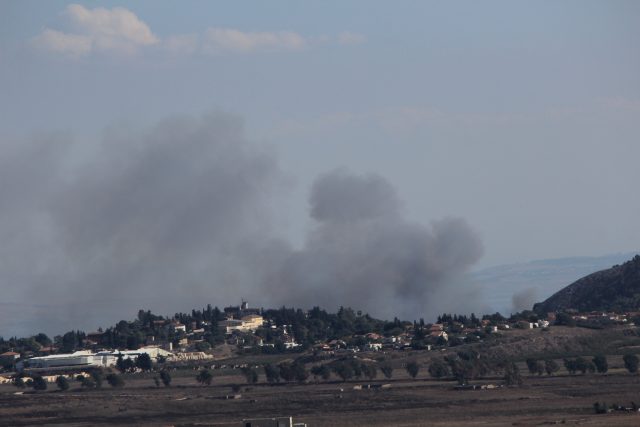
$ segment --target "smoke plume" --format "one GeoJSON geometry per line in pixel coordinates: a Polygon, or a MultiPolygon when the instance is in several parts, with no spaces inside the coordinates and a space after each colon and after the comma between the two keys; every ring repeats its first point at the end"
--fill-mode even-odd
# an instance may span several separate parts
{"type": "Polygon", "coordinates": [[[537,302],[538,298],[537,289],[534,287],[529,287],[513,294],[512,299],[512,306],[513,312],[518,312],[524,310],[531,310],[534,304],[537,302]]]}
{"type": "Polygon", "coordinates": [[[318,178],[313,186],[310,198],[310,213],[316,222],[315,227],[308,237],[304,248],[291,254],[272,283],[277,284],[282,299],[308,306],[314,304],[334,308],[337,304],[363,308],[379,316],[390,317],[397,315],[414,316],[434,314],[443,293],[461,291],[453,288],[459,276],[482,255],[482,243],[463,219],[451,218],[435,221],[429,226],[409,222],[401,215],[402,207],[394,188],[383,178],[374,174],[362,176],[350,174],[343,170],[336,170],[318,178]]]}
{"type": "Polygon", "coordinates": [[[111,128],[100,142],[75,141],[68,135],[51,135],[3,146],[0,161],[0,194],[3,204],[0,214],[0,269],[5,307],[0,312],[9,313],[8,305],[27,304],[16,318],[15,310],[0,320],[4,334],[9,334],[27,318],[26,326],[55,328],[59,332],[73,328],[108,325],[121,318],[130,318],[140,307],[168,313],[201,306],[203,301],[223,304],[254,292],[270,256],[286,249],[286,245],[270,238],[270,206],[277,201],[284,183],[273,153],[244,140],[241,120],[224,114],[211,114],[201,119],[177,118],[167,119],[145,134],[111,128]]]}
{"type": "Polygon", "coordinates": [[[272,151],[245,140],[241,119],[226,114],[211,114],[199,119],[169,118],[145,133],[112,127],[99,142],[77,141],[67,134],[47,135],[13,143],[4,142],[0,148],[0,241],[0,277],[3,296],[0,305],[0,334],[60,333],[72,328],[93,329],[133,315],[139,307],[166,314],[211,304],[223,306],[244,297],[264,307],[286,304],[307,307],[319,305],[331,310],[346,304],[382,317],[434,315],[452,295],[465,295],[469,289],[458,285],[461,274],[482,255],[481,241],[463,220],[448,217],[425,226],[405,220],[401,203],[392,185],[379,175],[354,175],[338,169],[319,177],[310,189],[310,218],[314,225],[302,248],[295,249],[271,227],[274,214],[283,215],[280,201],[288,185],[272,151]]]}

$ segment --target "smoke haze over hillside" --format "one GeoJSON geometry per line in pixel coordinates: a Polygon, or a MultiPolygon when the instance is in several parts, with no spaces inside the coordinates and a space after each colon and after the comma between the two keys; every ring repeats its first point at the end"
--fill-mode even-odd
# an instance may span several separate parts
{"type": "Polygon", "coordinates": [[[283,213],[277,202],[286,196],[287,182],[277,164],[275,153],[244,139],[241,119],[225,114],[210,114],[201,119],[177,118],[165,120],[146,133],[110,129],[99,143],[82,142],[63,134],[43,136],[4,147],[0,160],[1,179],[0,196],[4,202],[0,224],[1,249],[0,272],[3,282],[11,284],[3,299],[2,334],[34,333],[42,329],[59,333],[71,328],[90,328],[131,317],[139,307],[167,313],[209,303],[224,305],[244,297],[263,305],[296,304],[307,308],[317,304],[331,309],[348,304],[380,316],[428,316],[434,295],[446,293],[449,285],[482,255],[482,244],[462,219],[447,218],[424,225],[404,220],[401,203],[392,185],[379,175],[355,175],[341,168],[318,177],[310,192],[310,216],[315,222],[302,248],[296,250],[271,227],[274,215],[283,213]]]}

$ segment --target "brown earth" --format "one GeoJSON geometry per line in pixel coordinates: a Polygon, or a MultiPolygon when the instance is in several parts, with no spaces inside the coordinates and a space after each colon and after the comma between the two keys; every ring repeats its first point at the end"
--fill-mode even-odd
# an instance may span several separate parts
{"type": "MultiPolygon", "coordinates": [[[[241,399],[223,400],[224,395],[232,394],[231,385],[241,379],[237,376],[217,376],[211,386],[200,386],[189,376],[175,378],[173,387],[156,389],[150,378],[139,379],[129,376],[125,388],[116,390],[108,388],[84,392],[75,385],[67,392],[51,391],[18,395],[12,386],[0,386],[0,426],[53,425],[87,426],[92,425],[179,425],[240,426],[243,418],[283,416],[293,416],[296,422],[305,422],[310,426],[457,426],[533,426],[559,424],[602,426],[640,425],[640,413],[615,413],[597,416],[593,410],[593,402],[619,403],[629,407],[631,401],[640,402],[640,377],[614,369],[614,373],[607,375],[587,375],[543,377],[526,377],[523,387],[468,391],[455,391],[453,383],[424,379],[410,380],[397,371],[399,378],[386,382],[378,380],[374,383],[390,383],[392,388],[381,390],[354,390],[353,386],[362,382],[305,384],[301,385],[268,385],[242,386],[241,399]]],[[[498,384],[498,380],[482,382],[498,384]]]]}
{"type": "MultiPolygon", "coordinates": [[[[560,424],[596,426],[640,426],[640,413],[594,414],[594,402],[630,406],[633,400],[640,405],[640,376],[628,374],[624,368],[621,352],[631,350],[638,343],[638,336],[629,329],[599,330],[553,327],[550,331],[532,330],[509,331],[500,338],[473,345],[485,356],[498,353],[517,359],[524,378],[523,387],[467,391],[454,390],[455,382],[431,380],[425,369],[430,360],[461,349],[456,347],[441,351],[417,351],[358,354],[359,358],[374,361],[382,357],[390,359],[395,369],[392,380],[382,380],[380,372],[375,384],[390,384],[391,388],[354,390],[354,385],[370,383],[361,381],[339,382],[333,378],[328,382],[315,383],[312,378],[307,384],[267,385],[261,373],[258,385],[247,386],[238,371],[230,368],[215,370],[212,386],[199,386],[195,380],[196,369],[172,370],[173,382],[170,388],[155,387],[152,374],[128,374],[124,376],[126,384],[123,389],[112,389],[105,383],[100,390],[82,390],[76,381],[67,392],[57,391],[52,383],[47,392],[15,394],[19,391],[11,385],[0,385],[0,426],[55,425],[87,426],[94,425],[187,426],[240,426],[243,418],[293,416],[296,422],[305,422],[309,426],[537,426],[560,424]],[[562,353],[589,357],[601,352],[608,355],[610,373],[569,376],[563,368],[554,376],[528,376],[524,357],[562,353]],[[410,379],[402,367],[409,360],[417,360],[423,367],[416,380],[410,379]],[[226,400],[225,396],[234,394],[233,385],[241,387],[241,398],[226,400]]],[[[293,359],[293,355],[244,355],[225,360],[226,365],[241,364],[259,365],[293,359]]],[[[483,378],[478,384],[502,384],[501,378],[483,378]]],[[[555,359],[561,367],[563,359],[555,359]]]]}

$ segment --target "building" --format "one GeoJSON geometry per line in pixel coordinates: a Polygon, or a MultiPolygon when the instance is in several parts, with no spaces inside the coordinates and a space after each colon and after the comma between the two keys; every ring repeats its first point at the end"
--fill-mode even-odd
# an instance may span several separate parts
{"type": "Polygon", "coordinates": [[[250,314],[242,317],[241,319],[244,329],[247,330],[254,331],[263,326],[264,321],[262,316],[254,314],[250,314]]]}
{"type": "Polygon", "coordinates": [[[240,319],[228,319],[219,323],[220,328],[224,328],[226,334],[229,335],[235,331],[244,332],[254,332],[259,328],[263,326],[264,321],[262,316],[254,314],[244,316],[240,319]]]}
{"type": "Polygon", "coordinates": [[[103,351],[96,353],[87,350],[79,351],[69,354],[59,354],[29,358],[16,364],[16,370],[21,371],[26,369],[51,370],[71,370],[100,367],[112,367],[116,365],[118,357],[122,356],[125,359],[135,359],[142,354],[148,354],[152,361],[157,361],[159,357],[168,357],[172,354],[156,346],[151,346],[147,347],[143,347],[137,350],[115,351],[103,351]]]}
{"type": "Polygon", "coordinates": [[[1,354],[0,355],[0,361],[14,361],[20,358],[20,354],[15,352],[9,351],[6,352],[1,354]]]}
{"type": "Polygon", "coordinates": [[[16,366],[16,370],[21,371],[24,369],[52,369],[75,368],[86,368],[94,366],[102,366],[100,361],[102,357],[98,357],[94,364],[94,354],[89,351],[77,351],[70,354],[60,354],[37,357],[33,357],[20,362],[16,366]]]}

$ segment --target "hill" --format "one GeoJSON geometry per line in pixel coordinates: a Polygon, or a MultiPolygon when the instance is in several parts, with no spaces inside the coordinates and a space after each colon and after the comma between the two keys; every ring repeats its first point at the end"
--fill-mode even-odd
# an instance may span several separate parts
{"type": "Polygon", "coordinates": [[[621,264],[634,256],[638,252],[629,252],[590,257],[586,256],[546,259],[490,267],[471,273],[470,280],[475,289],[480,289],[485,297],[483,312],[498,312],[506,314],[530,308],[534,303],[550,296],[557,292],[565,286],[591,273],[605,269],[617,264],[621,264]],[[514,304],[514,296],[519,294],[529,295],[521,304],[514,304]]]}
{"type": "Polygon", "coordinates": [[[534,305],[534,311],[541,313],[571,309],[575,309],[582,312],[591,311],[640,311],[640,256],[636,255],[633,259],[620,265],[616,265],[608,269],[589,274],[557,292],[545,301],[534,305]]]}

